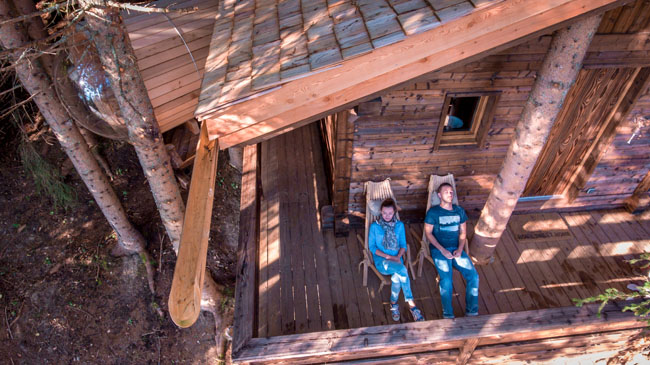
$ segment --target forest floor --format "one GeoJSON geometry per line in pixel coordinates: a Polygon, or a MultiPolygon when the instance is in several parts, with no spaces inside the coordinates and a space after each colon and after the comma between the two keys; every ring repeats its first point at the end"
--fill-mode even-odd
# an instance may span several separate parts
{"type": "MultiPolygon", "coordinates": [[[[110,254],[117,241],[115,235],[69,161],[51,134],[51,146],[42,139],[33,144],[40,155],[60,172],[65,182],[72,187],[76,196],[76,205],[66,210],[54,207],[50,198],[36,190],[33,177],[24,170],[16,143],[0,143],[0,268],[0,364],[102,363],[106,364],[217,363],[219,350],[215,342],[215,324],[211,314],[203,312],[196,323],[188,329],[178,329],[169,318],[167,302],[176,258],[170,242],[166,235],[144,176],[132,147],[126,143],[105,141],[101,146],[115,178],[112,183],[134,225],[142,232],[148,243],[147,249],[156,263],[155,296],[149,291],[143,265],[137,256],[115,257],[110,254]]],[[[208,267],[216,282],[225,286],[225,297],[220,308],[226,322],[232,318],[239,216],[240,174],[228,164],[226,154],[220,153],[208,258],[208,267]]]]}

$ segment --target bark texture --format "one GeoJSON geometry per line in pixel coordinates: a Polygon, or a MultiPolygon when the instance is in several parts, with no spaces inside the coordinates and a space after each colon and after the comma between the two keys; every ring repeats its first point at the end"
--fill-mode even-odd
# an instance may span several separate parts
{"type": "MultiPolygon", "coordinates": [[[[154,289],[153,276],[153,270],[149,256],[145,250],[145,242],[143,237],[131,224],[128,220],[120,202],[91,152],[81,133],[56,96],[52,82],[47,72],[38,59],[30,61],[24,61],[18,62],[15,69],[18,76],[26,90],[32,95],[39,109],[77,171],[96,201],[98,206],[118,236],[119,243],[123,248],[132,253],[137,253],[142,256],[147,267],[149,285],[152,293],[154,289]]],[[[0,40],[5,48],[14,48],[31,42],[21,23],[5,24],[0,27],[0,40]]],[[[10,19],[10,5],[9,0],[1,0],[0,5],[0,20],[10,19]]],[[[16,52],[13,56],[14,61],[20,58],[20,52],[16,52]]]]}
{"type": "Polygon", "coordinates": [[[500,171],[495,180],[493,188],[481,213],[471,244],[471,252],[474,259],[480,264],[489,262],[520,196],[523,192],[531,172],[556,120],[568,92],[574,83],[581,68],[583,59],[603,15],[586,18],[558,31],[554,35],[549,48],[516,128],[515,136],[510,145],[500,171]]]}
{"type": "Polygon", "coordinates": [[[118,10],[100,6],[94,2],[83,0],[81,6],[94,6],[90,11],[94,16],[86,16],[91,40],[95,44],[128,130],[129,140],[135,149],[148,181],[164,225],[175,251],[178,252],[183,220],[184,206],[177,183],[176,183],[169,156],[166,151],[147,91],[138,69],[135,56],[118,10]]]}
{"type": "MultiPolygon", "coordinates": [[[[84,0],[80,2],[84,6],[93,6],[91,11],[95,16],[86,16],[90,31],[90,36],[98,51],[100,58],[111,84],[112,89],[118,102],[122,116],[125,120],[128,129],[129,141],[133,144],[148,181],[163,222],[176,254],[178,253],[185,209],[173,171],[147,91],[138,68],[132,47],[118,10],[111,8],[103,7],[100,0],[84,0]]],[[[221,321],[218,315],[218,306],[220,302],[219,286],[206,269],[204,288],[202,294],[201,309],[211,312],[215,317],[215,324],[219,338],[221,321]]]]}

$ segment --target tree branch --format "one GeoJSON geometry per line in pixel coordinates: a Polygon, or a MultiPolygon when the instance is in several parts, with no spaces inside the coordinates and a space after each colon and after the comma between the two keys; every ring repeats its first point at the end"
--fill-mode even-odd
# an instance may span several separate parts
{"type": "MultiPolygon", "coordinates": [[[[173,5],[163,8],[150,7],[131,4],[132,3],[120,3],[113,1],[104,1],[98,0],[91,4],[89,8],[96,7],[110,7],[144,13],[174,13],[187,14],[192,13],[198,10],[198,6],[188,8],[172,9],[173,5]]],[[[40,10],[32,13],[1,21],[0,20],[0,25],[16,23],[33,17],[37,17],[47,13],[59,10],[62,6],[70,6],[77,5],[78,1],[76,0],[68,0],[40,10]]],[[[82,10],[89,10],[87,8],[82,10]]]]}

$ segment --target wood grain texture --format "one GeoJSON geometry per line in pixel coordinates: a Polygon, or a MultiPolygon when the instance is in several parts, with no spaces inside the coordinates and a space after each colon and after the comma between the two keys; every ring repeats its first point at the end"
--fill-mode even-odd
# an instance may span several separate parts
{"type": "Polygon", "coordinates": [[[203,124],[201,130],[201,135],[194,162],[193,174],[187,203],[178,255],[168,302],[170,315],[175,324],[183,328],[191,326],[196,320],[200,312],[200,303],[206,264],[206,259],[210,229],[218,156],[218,141],[209,141],[207,133],[207,126],[203,124]]]}
{"type": "Polygon", "coordinates": [[[240,218],[240,228],[239,245],[237,253],[237,262],[235,298],[235,312],[233,326],[233,353],[237,352],[252,338],[256,331],[255,323],[256,315],[255,303],[256,289],[255,282],[257,243],[259,236],[259,216],[258,181],[259,177],[258,150],[258,145],[244,147],[243,165],[241,189],[240,218]]]}
{"type": "Polygon", "coordinates": [[[511,2],[505,1],[494,6],[485,8],[390,46],[380,48],[367,55],[360,56],[345,62],[341,66],[285,84],[282,88],[232,106],[209,116],[201,116],[208,119],[212,136],[224,136],[225,146],[232,145],[258,138],[277,130],[327,114],[331,110],[342,107],[364,97],[426,73],[490,50],[525,36],[542,30],[579,15],[604,6],[613,6],[616,2],[603,1],[580,4],[576,2],[511,2]],[[475,21],[485,25],[476,32],[475,21]]]}

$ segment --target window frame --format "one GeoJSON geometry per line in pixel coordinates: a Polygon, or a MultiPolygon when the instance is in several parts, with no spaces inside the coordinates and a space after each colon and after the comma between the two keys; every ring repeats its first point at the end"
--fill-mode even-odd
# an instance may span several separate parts
{"type": "Polygon", "coordinates": [[[482,91],[478,92],[446,92],[433,148],[436,152],[441,147],[466,146],[476,145],[479,149],[484,147],[488,131],[493,121],[495,110],[502,91],[482,91]],[[471,128],[467,131],[444,131],[444,122],[448,115],[449,108],[452,98],[465,97],[476,97],[480,97],[473,115],[471,128]]]}

